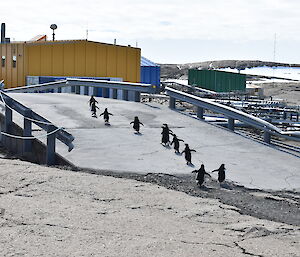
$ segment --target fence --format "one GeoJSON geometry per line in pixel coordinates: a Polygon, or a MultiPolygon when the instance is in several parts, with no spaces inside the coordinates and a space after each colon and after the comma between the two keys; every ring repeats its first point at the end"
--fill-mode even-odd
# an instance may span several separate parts
{"type": "Polygon", "coordinates": [[[292,131],[283,131],[277,127],[270,123],[261,119],[248,114],[230,107],[214,102],[213,100],[201,98],[190,94],[167,87],[164,89],[170,98],[169,102],[169,106],[172,110],[176,108],[176,100],[184,101],[192,104],[197,107],[197,117],[203,120],[204,110],[207,109],[217,113],[220,113],[228,117],[228,129],[234,131],[235,124],[235,120],[238,120],[248,125],[261,130],[264,132],[264,141],[270,145],[271,139],[271,135],[275,135],[297,141],[300,141],[300,132],[292,131]]]}

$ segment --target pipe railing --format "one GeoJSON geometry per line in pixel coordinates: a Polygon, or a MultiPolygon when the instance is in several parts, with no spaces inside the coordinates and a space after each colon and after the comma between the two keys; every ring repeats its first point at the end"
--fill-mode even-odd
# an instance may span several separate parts
{"type": "Polygon", "coordinates": [[[47,132],[46,136],[47,138],[46,161],[47,165],[55,165],[55,140],[56,138],[66,145],[68,146],[68,150],[71,151],[74,147],[73,143],[74,137],[70,133],[66,132],[63,128],[59,128],[46,119],[41,116],[27,107],[23,105],[6,94],[1,90],[0,93],[0,101],[4,102],[5,108],[5,115],[4,128],[2,132],[2,141],[9,149],[10,139],[23,139],[23,153],[32,152],[32,140],[36,138],[32,136],[32,123],[33,123],[47,132]],[[11,127],[13,123],[12,116],[13,110],[21,114],[24,118],[24,122],[23,135],[21,136],[11,134],[11,127]]]}
{"type": "Polygon", "coordinates": [[[7,93],[12,93],[10,92],[17,93],[23,93],[44,92],[49,90],[56,89],[64,87],[66,87],[66,80],[62,80],[60,81],[52,82],[40,84],[27,86],[13,88],[5,89],[6,94],[7,93]]]}
{"type": "Polygon", "coordinates": [[[65,80],[41,84],[27,86],[7,89],[6,88],[5,92],[16,92],[21,93],[28,92],[26,93],[35,92],[46,92],[50,90],[54,90],[57,92],[61,92],[63,87],[69,87],[74,88],[73,93],[80,93],[79,87],[84,87],[85,89],[84,91],[87,96],[89,87],[93,89],[92,95],[97,95],[95,91],[99,88],[102,89],[102,93],[103,97],[109,98],[109,94],[108,90],[111,89],[112,93],[111,97],[117,99],[117,90],[122,90],[122,100],[129,100],[128,96],[128,92],[134,92],[134,102],[140,102],[140,93],[156,93],[156,87],[150,84],[136,83],[126,82],[112,81],[102,80],[84,79],[72,78],[68,78],[65,80]]]}
{"type": "Polygon", "coordinates": [[[223,105],[215,102],[213,100],[201,98],[181,91],[166,87],[165,89],[170,98],[169,105],[170,109],[175,109],[176,104],[176,100],[187,102],[197,107],[197,118],[203,119],[205,109],[211,110],[216,113],[220,113],[224,115],[228,118],[228,128],[233,131],[234,129],[234,123],[236,119],[248,125],[261,130],[264,131],[264,141],[269,144],[271,139],[271,134],[274,135],[279,136],[297,141],[300,141],[300,132],[294,131],[283,131],[279,128],[268,122],[261,119],[228,106],[223,105]]]}

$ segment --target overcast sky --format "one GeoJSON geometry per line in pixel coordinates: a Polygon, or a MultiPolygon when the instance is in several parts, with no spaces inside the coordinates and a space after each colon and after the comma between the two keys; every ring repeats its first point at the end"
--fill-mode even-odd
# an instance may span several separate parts
{"type": "Polygon", "coordinates": [[[300,63],[300,0],[104,0],[27,0],[1,1],[1,21],[6,23],[6,36],[18,41],[28,40],[39,34],[47,34],[50,40],[52,32],[49,27],[53,23],[57,23],[56,39],[86,39],[88,29],[88,40],[111,43],[117,38],[117,44],[137,46],[142,49],[142,55],[158,63],[181,63],[228,59],[253,59],[269,61],[274,61],[274,44],[275,46],[275,61],[293,63],[300,63]]]}

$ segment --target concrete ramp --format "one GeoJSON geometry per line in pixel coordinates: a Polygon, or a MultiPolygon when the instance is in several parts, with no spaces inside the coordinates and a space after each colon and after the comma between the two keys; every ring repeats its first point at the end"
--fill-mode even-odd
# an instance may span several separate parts
{"type": "MultiPolygon", "coordinates": [[[[227,170],[227,179],[250,188],[256,188],[278,190],[286,189],[300,191],[300,158],[243,137],[227,130],[215,126],[171,110],[166,106],[153,103],[138,103],[102,98],[96,98],[99,103],[98,117],[106,107],[114,116],[110,117],[110,126],[105,125],[102,117],[92,118],[88,103],[89,96],[67,94],[39,94],[13,93],[9,95],[32,109],[52,122],[59,127],[63,127],[75,137],[74,143],[75,147],[70,153],[66,148],[58,143],[57,152],[79,167],[96,169],[145,173],[151,172],[175,174],[190,174],[192,170],[198,169],[203,162],[207,172],[218,168],[223,162],[227,170]],[[173,149],[164,147],[160,144],[161,140],[162,123],[167,123],[173,132],[193,149],[198,152],[192,154],[192,161],[195,167],[187,166],[183,156],[175,154],[173,149]],[[133,119],[137,115],[145,127],[141,126],[141,135],[136,135],[130,123],[133,119]]],[[[185,145],[181,144],[181,152],[185,145]]],[[[36,136],[41,132],[35,131],[36,136]]],[[[213,172],[214,177],[218,176],[213,172]]]]}

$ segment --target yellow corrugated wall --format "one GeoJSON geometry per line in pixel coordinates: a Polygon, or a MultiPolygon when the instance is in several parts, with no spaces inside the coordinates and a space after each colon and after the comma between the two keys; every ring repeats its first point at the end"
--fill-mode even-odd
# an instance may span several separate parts
{"type": "Polygon", "coordinates": [[[20,86],[25,84],[24,65],[24,45],[22,44],[17,43],[13,43],[11,44],[0,44],[0,80],[4,80],[5,86],[7,88],[15,87],[20,86]],[[2,56],[6,57],[5,58],[5,67],[2,67],[2,56]],[[13,58],[16,58],[16,65],[14,68],[13,65],[13,58]]]}
{"type": "Polygon", "coordinates": [[[81,40],[83,41],[63,41],[36,43],[22,43],[0,44],[0,57],[5,56],[5,68],[0,64],[0,79],[5,81],[6,88],[24,86],[26,82],[26,76],[70,76],[93,77],[117,77],[129,82],[140,82],[140,63],[141,53],[139,48],[120,46],[81,40]],[[16,68],[12,67],[13,55],[17,57],[16,68]]]}
{"type": "Polygon", "coordinates": [[[58,42],[35,43],[35,44],[30,43],[26,44],[27,62],[27,69],[26,75],[33,76],[69,76],[92,77],[119,77],[128,82],[140,82],[140,49],[136,48],[113,45],[88,41],[72,41],[62,42],[56,41],[58,42]]]}

